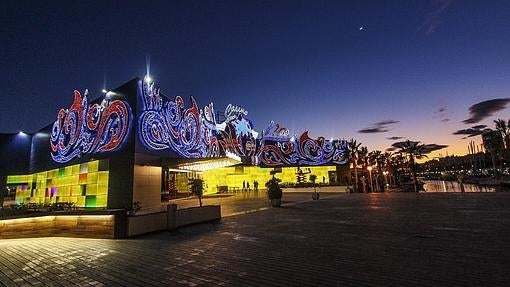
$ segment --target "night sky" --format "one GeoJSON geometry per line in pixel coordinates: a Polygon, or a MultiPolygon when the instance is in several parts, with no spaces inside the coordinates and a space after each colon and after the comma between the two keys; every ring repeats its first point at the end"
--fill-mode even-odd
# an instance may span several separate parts
{"type": "Polygon", "coordinates": [[[59,108],[69,107],[73,100],[72,91],[89,89],[91,99],[99,97],[103,88],[112,89],[136,77],[143,77],[149,63],[151,75],[166,96],[182,95],[189,105],[189,95],[193,95],[201,107],[212,101],[217,111],[222,110],[230,103],[245,107],[257,130],[264,130],[272,119],[288,128],[293,135],[309,130],[311,137],[356,139],[371,149],[384,150],[396,141],[408,139],[430,144],[442,144],[450,146],[433,154],[465,154],[469,141],[481,142],[480,136],[466,137],[487,126],[493,128],[493,119],[510,119],[510,6],[510,1],[428,1],[137,1],[9,1],[3,1],[0,13],[0,72],[3,83],[0,87],[0,132],[34,132],[55,120],[59,108]]]}

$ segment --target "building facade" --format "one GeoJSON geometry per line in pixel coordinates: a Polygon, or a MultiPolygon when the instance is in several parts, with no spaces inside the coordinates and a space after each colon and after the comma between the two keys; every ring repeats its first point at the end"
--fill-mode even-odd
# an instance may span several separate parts
{"type": "Polygon", "coordinates": [[[0,179],[3,189],[7,186],[16,191],[16,203],[40,203],[73,202],[79,207],[96,208],[130,208],[134,202],[139,202],[143,208],[160,208],[162,197],[174,198],[188,193],[188,179],[203,178],[205,193],[218,193],[262,189],[266,181],[275,173],[285,183],[305,183],[311,174],[316,175],[318,183],[331,184],[346,181],[340,171],[345,169],[348,158],[347,141],[341,140],[311,139],[306,131],[299,136],[290,136],[288,130],[274,123],[261,132],[257,132],[249,119],[247,109],[229,104],[222,113],[216,113],[212,103],[200,108],[192,96],[187,103],[180,95],[172,99],[162,95],[153,82],[136,78],[90,102],[87,92],[74,91],[74,101],[69,108],[59,110],[55,121],[33,134],[0,134],[0,158],[3,163],[0,172],[0,179]]]}

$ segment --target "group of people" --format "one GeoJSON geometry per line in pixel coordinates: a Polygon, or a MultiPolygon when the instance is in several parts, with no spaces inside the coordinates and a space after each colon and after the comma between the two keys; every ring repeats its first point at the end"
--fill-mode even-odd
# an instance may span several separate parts
{"type": "MultiPolygon", "coordinates": [[[[245,191],[250,191],[250,182],[248,181],[243,181],[243,186],[242,190],[245,191]]],[[[258,181],[254,181],[253,184],[254,191],[258,191],[258,187],[259,185],[258,181]]]]}

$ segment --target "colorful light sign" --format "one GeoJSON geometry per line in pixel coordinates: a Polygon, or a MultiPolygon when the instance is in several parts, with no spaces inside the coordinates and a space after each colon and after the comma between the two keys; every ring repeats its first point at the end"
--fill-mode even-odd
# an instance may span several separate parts
{"type": "Polygon", "coordinates": [[[316,141],[308,136],[308,132],[305,132],[297,139],[293,137],[289,138],[289,134],[287,129],[280,127],[272,121],[267,130],[266,128],[258,155],[259,160],[261,164],[270,167],[274,167],[290,165],[298,166],[303,165],[345,164],[348,160],[348,145],[346,140],[327,140],[323,137],[319,137],[316,141]]]}
{"type": "Polygon", "coordinates": [[[223,156],[250,159],[252,163],[269,166],[342,164],[347,162],[347,142],[343,140],[325,140],[322,136],[315,140],[310,138],[307,131],[298,138],[289,138],[289,131],[272,122],[268,128],[264,131],[262,140],[258,140],[258,133],[253,130],[253,124],[246,117],[248,112],[243,108],[229,104],[224,112],[225,120],[219,123],[217,122],[212,102],[200,110],[194,98],[191,96],[191,108],[185,108],[183,99],[179,96],[175,97],[174,101],[166,100],[155,87],[153,82],[144,81],[142,90],[143,98],[142,114],[139,119],[139,138],[148,150],[160,150],[171,149],[186,158],[196,158],[219,157],[223,156]]]}
{"type": "Polygon", "coordinates": [[[256,155],[257,139],[258,134],[253,129],[252,123],[244,117],[248,113],[245,109],[229,104],[225,112],[226,120],[218,124],[216,120],[213,104],[211,103],[200,110],[194,98],[191,97],[191,108],[185,108],[183,99],[179,96],[175,97],[174,101],[167,100],[159,94],[159,89],[155,88],[154,82],[144,81],[142,90],[143,98],[142,112],[139,121],[139,129],[138,133],[140,140],[148,150],[160,150],[171,149],[186,158],[204,158],[225,156],[227,151],[240,157],[256,155]]]}
{"type": "Polygon", "coordinates": [[[127,136],[132,116],[130,107],[127,102],[120,100],[109,100],[105,99],[99,104],[88,105],[87,96],[87,90],[82,98],[79,91],[74,91],[74,101],[69,109],[61,109],[58,114],[57,118],[52,127],[50,140],[51,154],[52,159],[57,162],[64,163],[69,161],[74,158],[80,157],[84,154],[91,154],[115,151],[121,147],[127,136]]]}

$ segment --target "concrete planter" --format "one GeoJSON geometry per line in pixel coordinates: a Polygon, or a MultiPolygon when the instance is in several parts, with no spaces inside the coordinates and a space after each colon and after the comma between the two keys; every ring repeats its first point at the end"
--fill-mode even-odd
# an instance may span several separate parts
{"type": "Polygon", "coordinates": [[[128,236],[134,236],[167,229],[167,212],[163,211],[163,212],[149,214],[145,215],[135,216],[128,216],[128,236]]]}
{"type": "Polygon", "coordinates": [[[168,206],[166,211],[136,216],[126,216],[125,210],[87,211],[59,212],[51,213],[43,215],[23,216],[0,220],[0,238],[13,238],[59,236],[72,237],[97,238],[124,238],[158,231],[173,230],[179,227],[189,225],[218,220],[221,220],[221,208],[219,205],[198,207],[177,210],[177,206],[174,204],[168,206]]]}
{"type": "Polygon", "coordinates": [[[109,239],[118,238],[123,238],[127,235],[125,230],[126,222],[125,210],[105,210],[103,211],[78,211],[54,212],[40,215],[20,216],[13,218],[0,220],[0,239],[11,238],[42,237],[55,236],[72,237],[95,238],[105,238],[109,239]]]}
{"type": "Polygon", "coordinates": [[[185,209],[181,209],[176,211],[175,224],[175,228],[205,222],[217,220],[221,219],[221,207],[218,205],[207,205],[209,206],[195,207],[185,209]]]}
{"type": "Polygon", "coordinates": [[[128,237],[159,231],[173,230],[179,227],[217,220],[221,220],[221,206],[215,205],[188,208],[184,209],[177,209],[177,205],[173,204],[167,205],[167,211],[149,214],[128,217],[128,237]]]}

